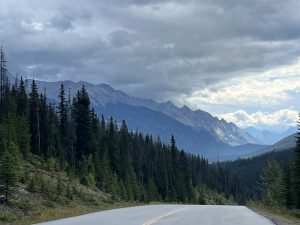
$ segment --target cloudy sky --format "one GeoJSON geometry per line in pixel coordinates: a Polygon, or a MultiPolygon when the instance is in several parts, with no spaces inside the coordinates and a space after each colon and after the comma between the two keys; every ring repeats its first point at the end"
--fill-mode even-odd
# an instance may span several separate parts
{"type": "Polygon", "coordinates": [[[137,97],[152,98],[158,101],[170,100],[179,106],[184,104],[194,109],[200,108],[218,116],[234,122],[243,127],[253,125],[259,128],[276,129],[285,129],[297,120],[297,112],[300,108],[300,0],[129,0],[72,0],[68,1],[56,0],[0,0],[0,44],[4,46],[7,53],[8,65],[11,72],[44,80],[59,80],[68,79],[76,81],[82,80],[94,83],[106,83],[137,97]]]}

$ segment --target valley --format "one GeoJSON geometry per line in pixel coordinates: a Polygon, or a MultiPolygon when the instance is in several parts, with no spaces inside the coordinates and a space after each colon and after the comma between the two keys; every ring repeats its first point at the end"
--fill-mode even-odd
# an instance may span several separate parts
{"type": "Polygon", "coordinates": [[[42,0],[0,0],[0,225],[276,225],[300,225],[300,12],[300,0],[249,0],[245,1],[193,0],[42,0]]]}

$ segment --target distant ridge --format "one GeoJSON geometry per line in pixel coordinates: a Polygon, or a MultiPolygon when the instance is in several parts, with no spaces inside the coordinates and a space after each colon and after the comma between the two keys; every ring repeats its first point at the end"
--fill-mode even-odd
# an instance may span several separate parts
{"type": "MultiPolygon", "coordinates": [[[[224,156],[222,159],[222,161],[231,161],[239,158],[244,159],[250,158],[262,155],[267,153],[276,152],[280,152],[282,151],[294,149],[296,147],[296,143],[297,139],[296,136],[297,134],[296,133],[284,138],[273,145],[267,146],[263,146],[257,145],[256,149],[255,151],[251,151],[247,153],[239,155],[224,156]]],[[[213,161],[216,161],[215,157],[213,161]]],[[[255,149],[254,147],[253,150],[255,149]]]]}

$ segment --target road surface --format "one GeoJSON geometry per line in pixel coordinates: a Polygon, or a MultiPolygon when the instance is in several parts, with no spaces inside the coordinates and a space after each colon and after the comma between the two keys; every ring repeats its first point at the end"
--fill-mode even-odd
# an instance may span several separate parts
{"type": "Polygon", "coordinates": [[[275,225],[271,221],[243,206],[204,206],[182,205],[156,205],[152,206],[144,206],[127,208],[110,210],[64,219],[38,224],[41,225],[153,225],[228,225],[275,225]]]}

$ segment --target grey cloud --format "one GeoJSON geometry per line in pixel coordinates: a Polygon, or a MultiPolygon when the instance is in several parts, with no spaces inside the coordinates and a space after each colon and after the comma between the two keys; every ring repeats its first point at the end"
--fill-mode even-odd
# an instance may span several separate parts
{"type": "Polygon", "coordinates": [[[57,28],[63,31],[70,30],[73,28],[72,22],[72,18],[66,15],[59,15],[55,17],[54,16],[52,20],[51,19],[51,24],[52,26],[57,28]]]}
{"type": "Polygon", "coordinates": [[[115,31],[110,34],[111,40],[112,45],[116,47],[122,47],[127,46],[131,44],[133,40],[131,39],[130,34],[126,31],[122,30],[119,30],[115,31]]]}
{"type": "Polygon", "coordinates": [[[247,1],[233,0],[167,0],[137,0],[83,1],[75,0],[70,3],[57,0],[45,1],[30,0],[20,1],[1,2],[5,9],[0,12],[0,43],[7,49],[9,64],[12,71],[27,74],[34,74],[35,78],[84,80],[95,83],[108,83],[117,88],[123,89],[131,94],[158,100],[174,99],[178,96],[183,96],[208,85],[237,76],[242,76],[245,72],[258,71],[290,63],[297,59],[300,53],[300,14],[300,2],[296,0],[251,0],[247,1]],[[37,31],[31,23],[40,23],[43,29],[37,31]]]}

